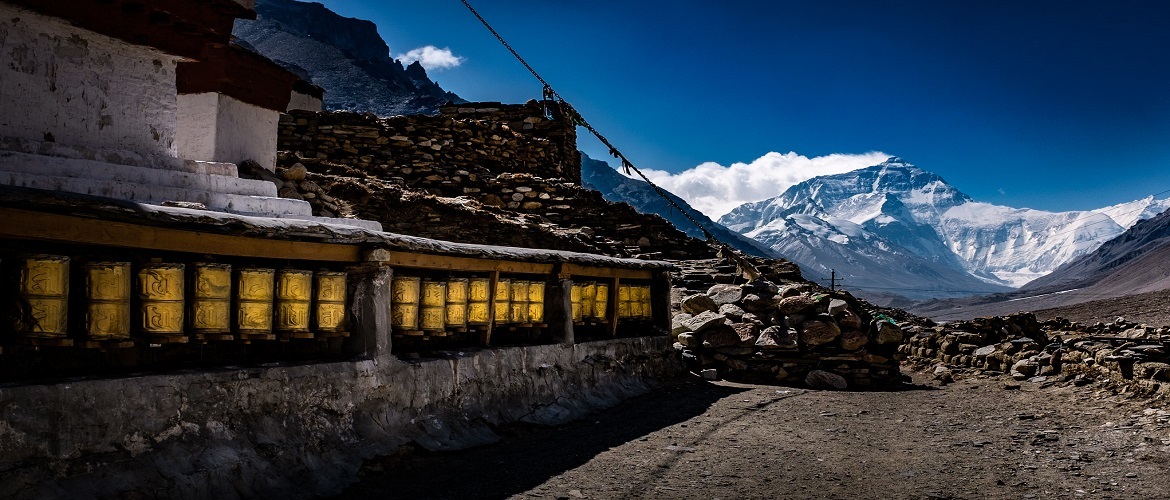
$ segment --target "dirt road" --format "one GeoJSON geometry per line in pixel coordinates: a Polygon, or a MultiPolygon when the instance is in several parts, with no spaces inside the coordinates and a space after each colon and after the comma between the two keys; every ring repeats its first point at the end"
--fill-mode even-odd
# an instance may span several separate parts
{"type": "Polygon", "coordinates": [[[345,498],[725,498],[1170,498],[1170,412],[1090,386],[1019,384],[1003,378],[962,377],[954,384],[941,387],[919,374],[916,386],[898,392],[824,392],[794,388],[689,380],[636,399],[583,421],[562,427],[514,429],[497,445],[455,453],[407,453],[368,464],[363,481],[345,492],[345,498]]]}

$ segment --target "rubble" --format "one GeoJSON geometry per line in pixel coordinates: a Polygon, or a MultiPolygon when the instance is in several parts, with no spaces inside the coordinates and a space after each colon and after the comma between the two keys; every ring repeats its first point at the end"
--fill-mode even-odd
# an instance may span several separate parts
{"type": "Polygon", "coordinates": [[[1164,395],[1170,391],[1170,358],[1167,347],[1170,337],[1170,327],[1155,327],[1129,322],[1120,317],[1112,322],[1087,325],[1060,318],[1041,322],[1031,313],[1022,312],[1002,317],[982,318],[939,325],[915,325],[907,327],[904,341],[898,349],[914,368],[939,370],[944,367],[949,375],[976,374],[1011,377],[1016,380],[1040,383],[1068,382],[1080,386],[1099,380],[1124,390],[1146,395],[1164,395]]]}
{"type": "Polygon", "coordinates": [[[902,338],[896,321],[846,293],[829,291],[809,283],[803,283],[784,261],[757,260],[763,279],[744,284],[737,284],[736,267],[720,260],[682,262],[674,283],[683,289],[677,291],[673,332],[676,337],[674,347],[690,370],[711,376],[712,371],[721,378],[761,383],[803,384],[822,389],[866,388],[901,383],[897,350],[902,338]],[[698,294],[695,289],[708,283],[707,288],[698,294]]]}

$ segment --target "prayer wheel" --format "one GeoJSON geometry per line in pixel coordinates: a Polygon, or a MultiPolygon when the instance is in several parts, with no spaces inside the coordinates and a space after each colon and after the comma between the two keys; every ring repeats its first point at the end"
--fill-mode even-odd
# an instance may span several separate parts
{"type": "Polygon", "coordinates": [[[582,284],[581,293],[581,312],[582,318],[592,318],[594,311],[594,304],[597,290],[597,286],[595,282],[587,282],[582,284]]]}
{"type": "Polygon", "coordinates": [[[593,305],[592,317],[603,320],[607,319],[608,313],[607,309],[609,297],[609,284],[595,284],[595,295],[593,305]]]}
{"type": "Polygon", "coordinates": [[[528,292],[528,311],[529,321],[533,323],[544,323],[545,282],[534,281],[529,283],[528,292]]]}
{"type": "Polygon", "coordinates": [[[310,331],[310,315],[312,292],[312,280],[314,274],[310,271],[285,269],[278,272],[276,278],[276,322],[275,329],[280,332],[293,333],[305,333],[310,331]]]}
{"type": "Polygon", "coordinates": [[[620,284],[618,288],[617,299],[617,315],[619,319],[631,318],[631,306],[630,306],[632,291],[630,285],[624,284],[620,284]]]}
{"type": "Polygon", "coordinates": [[[468,323],[471,325],[486,325],[491,322],[491,318],[489,306],[489,301],[491,297],[490,290],[490,279],[486,278],[470,278],[468,288],[468,323]]]}
{"type": "Polygon", "coordinates": [[[638,296],[641,307],[641,318],[648,319],[652,318],[652,298],[651,287],[647,285],[638,286],[639,292],[638,296]]]}
{"type": "Polygon", "coordinates": [[[575,283],[571,286],[570,295],[572,321],[577,322],[583,321],[584,313],[582,298],[584,287],[583,283],[575,283]]]}
{"type": "Polygon", "coordinates": [[[96,340],[117,340],[130,338],[131,324],[131,266],[129,262],[96,262],[85,265],[87,305],[85,321],[86,337],[96,340]]]}
{"type": "Polygon", "coordinates": [[[231,332],[231,266],[227,264],[195,263],[193,267],[192,278],[194,282],[190,316],[191,332],[195,334],[226,334],[231,332]]]}
{"type": "Polygon", "coordinates": [[[273,306],[275,273],[273,269],[253,268],[246,268],[238,270],[237,277],[237,316],[236,323],[238,332],[242,334],[257,335],[271,334],[273,324],[273,306]]]}
{"type": "Polygon", "coordinates": [[[507,279],[498,279],[494,293],[494,322],[497,324],[504,324],[509,322],[510,310],[510,289],[511,282],[507,279]]]}
{"type": "Polygon", "coordinates": [[[347,279],[347,273],[341,272],[320,271],[315,274],[316,288],[316,295],[315,318],[317,330],[321,332],[333,333],[345,331],[346,327],[347,279]]]}
{"type": "Polygon", "coordinates": [[[511,282],[508,322],[514,324],[520,324],[529,323],[528,294],[530,281],[517,280],[511,282]]]}
{"type": "Polygon", "coordinates": [[[140,327],[143,333],[150,335],[175,335],[182,334],[184,329],[184,282],[185,265],[181,264],[151,263],[143,266],[138,273],[140,308],[140,327]]]}
{"type": "Polygon", "coordinates": [[[417,330],[419,325],[419,304],[421,297],[421,277],[394,277],[392,281],[392,327],[408,330],[417,330]]]}
{"type": "Polygon", "coordinates": [[[422,298],[419,316],[420,329],[427,331],[445,331],[446,283],[427,280],[422,283],[422,298]]]}
{"type": "Polygon", "coordinates": [[[29,308],[27,317],[23,318],[17,329],[20,333],[43,337],[67,337],[69,280],[69,256],[35,255],[20,260],[19,297],[29,308]]]}
{"type": "Polygon", "coordinates": [[[464,278],[448,280],[446,287],[446,300],[445,321],[447,326],[452,327],[466,327],[468,322],[469,286],[469,280],[464,278]]]}

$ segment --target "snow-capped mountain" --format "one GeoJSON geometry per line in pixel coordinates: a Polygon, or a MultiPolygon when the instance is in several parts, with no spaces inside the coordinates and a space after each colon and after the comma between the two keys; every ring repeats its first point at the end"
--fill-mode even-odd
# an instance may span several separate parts
{"type": "MultiPolygon", "coordinates": [[[[614,202],[626,202],[642,214],[655,214],[664,218],[681,231],[695,238],[704,239],[703,233],[682,213],[663,199],[650,185],[643,181],[623,176],[605,161],[593,159],[582,151],[582,186],[601,192],[604,199],[614,202]]],[[[672,193],[665,192],[676,204],[682,207],[690,217],[700,224],[720,241],[749,255],[765,257],[776,257],[775,253],[759,242],[730,230],[712,220],[672,193]]]]}
{"type": "Polygon", "coordinates": [[[843,174],[815,178],[793,186],[778,197],[741,206],[719,219],[720,223],[770,246],[783,256],[799,263],[808,275],[827,274],[830,268],[846,274],[846,287],[861,291],[886,291],[910,297],[940,297],[993,292],[1018,287],[1079,256],[1090,252],[1137,222],[1170,208],[1170,200],[1145,199],[1089,211],[1054,212],[1014,208],[976,202],[938,176],[893,157],[881,164],[843,174]]]}

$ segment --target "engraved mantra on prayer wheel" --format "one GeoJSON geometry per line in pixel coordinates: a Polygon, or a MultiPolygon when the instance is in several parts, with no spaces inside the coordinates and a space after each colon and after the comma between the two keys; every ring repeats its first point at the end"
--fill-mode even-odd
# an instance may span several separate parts
{"type": "Polygon", "coordinates": [[[223,334],[230,333],[231,327],[231,266],[226,264],[196,263],[192,265],[194,285],[190,311],[191,332],[197,334],[223,334]]]}
{"type": "Polygon", "coordinates": [[[70,259],[65,256],[43,255],[33,255],[20,260],[19,297],[28,307],[27,317],[22,319],[19,329],[20,333],[44,337],[66,337],[68,322],[69,266],[70,259]]]}
{"type": "Polygon", "coordinates": [[[85,323],[87,337],[96,340],[125,339],[130,338],[131,320],[131,266],[129,262],[96,262],[85,265],[87,303],[85,323]]]}
{"type": "Polygon", "coordinates": [[[274,277],[275,273],[273,269],[253,268],[238,269],[237,276],[237,291],[236,320],[237,330],[243,334],[268,334],[272,332],[273,303],[274,291],[274,277]]]}
{"type": "Polygon", "coordinates": [[[312,281],[313,273],[309,271],[284,269],[278,272],[276,279],[276,330],[281,332],[298,333],[308,332],[310,328],[310,311],[312,292],[312,281]]]}
{"type": "Polygon", "coordinates": [[[146,264],[138,272],[140,307],[140,327],[145,334],[167,335],[182,334],[184,325],[184,264],[146,264]]]}

